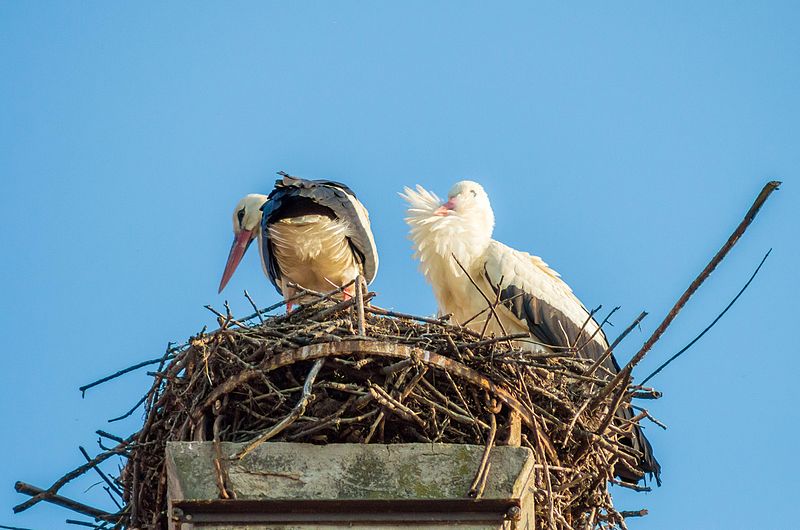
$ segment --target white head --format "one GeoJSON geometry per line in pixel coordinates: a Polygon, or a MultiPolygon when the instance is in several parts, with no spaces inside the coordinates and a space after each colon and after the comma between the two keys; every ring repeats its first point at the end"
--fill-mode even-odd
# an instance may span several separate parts
{"type": "Polygon", "coordinates": [[[234,239],[219,287],[219,292],[221,292],[231,277],[252,241],[260,234],[262,214],[261,208],[267,200],[267,196],[259,194],[249,194],[238,202],[233,213],[233,225],[234,239]]]}
{"type": "Polygon", "coordinates": [[[432,251],[449,261],[453,253],[465,266],[483,253],[491,240],[494,224],[494,216],[488,196],[481,185],[472,181],[461,181],[454,185],[448,194],[448,200],[442,204],[435,195],[418,186],[416,191],[406,188],[403,196],[410,204],[406,221],[411,228],[411,237],[415,244],[418,256],[424,261],[428,252],[432,251]]]}
{"type": "Polygon", "coordinates": [[[256,232],[260,229],[262,216],[261,208],[267,200],[267,196],[259,194],[248,194],[237,203],[233,213],[233,228],[234,236],[238,235],[243,230],[252,232],[254,238],[256,232]]]}

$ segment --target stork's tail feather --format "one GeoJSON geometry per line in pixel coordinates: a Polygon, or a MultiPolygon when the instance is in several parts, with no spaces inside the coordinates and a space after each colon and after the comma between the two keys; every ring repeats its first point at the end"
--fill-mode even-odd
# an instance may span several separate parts
{"type": "MultiPolygon", "coordinates": [[[[654,456],[652,447],[640,426],[636,424],[627,438],[622,441],[636,452],[642,455],[636,467],[641,473],[636,476],[622,465],[617,465],[615,469],[615,475],[626,482],[637,483],[642,479],[642,474],[648,475],[655,480],[657,485],[661,485],[660,473],[662,468],[654,456]]],[[[603,354],[608,346],[603,337],[603,342],[592,341],[581,348],[580,355],[596,360],[603,354]]],[[[612,353],[602,365],[610,375],[620,372],[620,367],[612,353]]],[[[615,415],[628,423],[634,416],[633,410],[629,407],[620,407],[615,415]]]]}
{"type": "Polygon", "coordinates": [[[652,447],[639,426],[636,426],[635,431],[635,436],[639,439],[642,449],[643,457],[640,463],[640,468],[643,472],[648,473],[651,477],[655,479],[657,486],[661,487],[661,479],[660,475],[661,471],[661,466],[654,456],[653,453],[652,447]]]}
{"type": "MultiPolygon", "coordinates": [[[[640,472],[647,475],[655,480],[657,485],[661,487],[661,466],[654,456],[652,446],[639,425],[634,425],[633,430],[630,437],[623,440],[623,442],[634,450],[642,455],[638,463],[637,468],[640,472]]],[[[623,466],[617,465],[614,471],[616,476],[627,482],[638,483],[642,477],[633,474],[623,466]]],[[[630,408],[624,408],[617,411],[617,416],[629,420],[634,416],[630,408]]]]}

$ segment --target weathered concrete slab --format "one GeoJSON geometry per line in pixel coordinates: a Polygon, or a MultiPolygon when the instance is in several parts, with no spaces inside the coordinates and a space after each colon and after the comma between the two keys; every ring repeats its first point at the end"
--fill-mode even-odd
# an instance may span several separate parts
{"type": "MultiPolygon", "coordinates": [[[[332,444],[323,446],[295,443],[269,442],[263,444],[240,460],[233,457],[245,444],[221,443],[222,465],[227,475],[228,485],[238,500],[336,500],[343,501],[363,499],[381,500],[404,499],[465,499],[480,462],[484,446],[449,444],[332,444]]],[[[168,443],[166,456],[170,500],[199,501],[220,499],[213,444],[209,442],[168,443]]],[[[489,461],[491,466],[482,499],[522,499],[531,506],[523,506],[523,522],[516,528],[526,528],[525,522],[532,513],[532,499],[529,493],[534,461],[532,452],[528,448],[501,446],[492,449],[489,461]]],[[[226,524],[201,528],[271,529],[276,528],[334,528],[338,525],[312,524],[267,526],[226,524]]],[[[458,528],[499,528],[503,526],[472,525],[458,525],[458,528]]]]}
{"type": "MultiPolygon", "coordinates": [[[[479,465],[484,446],[445,444],[395,444],[387,445],[333,444],[321,446],[309,444],[275,442],[262,444],[239,461],[232,458],[245,444],[222,443],[223,465],[227,467],[230,486],[240,499],[435,499],[465,497],[479,465]]],[[[168,443],[167,460],[173,497],[188,500],[219,499],[212,444],[207,442],[168,443]]],[[[501,446],[493,448],[490,457],[491,468],[483,498],[518,498],[533,468],[532,452],[526,448],[501,446]]]]}

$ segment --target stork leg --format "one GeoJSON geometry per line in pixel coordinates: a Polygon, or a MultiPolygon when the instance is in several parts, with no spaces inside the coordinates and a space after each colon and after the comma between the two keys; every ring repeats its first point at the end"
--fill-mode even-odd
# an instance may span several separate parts
{"type": "Polygon", "coordinates": [[[293,301],[287,301],[292,299],[296,294],[297,290],[293,287],[285,285],[283,289],[284,295],[286,302],[286,312],[287,314],[291,312],[293,307],[294,303],[293,301]]]}
{"type": "Polygon", "coordinates": [[[355,297],[355,290],[354,285],[351,285],[342,290],[343,297],[343,300],[348,300],[355,297]]]}
{"type": "MultiPolygon", "coordinates": [[[[362,290],[362,294],[363,292],[365,296],[369,291],[368,285],[367,283],[363,276],[360,276],[359,278],[361,282],[362,290]]],[[[368,307],[371,307],[371,301],[365,301],[365,305],[368,307]]]]}

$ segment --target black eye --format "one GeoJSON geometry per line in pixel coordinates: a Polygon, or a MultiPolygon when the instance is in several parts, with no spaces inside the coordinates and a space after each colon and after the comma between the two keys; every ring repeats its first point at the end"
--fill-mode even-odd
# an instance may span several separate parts
{"type": "Polygon", "coordinates": [[[470,193],[471,191],[473,197],[477,197],[477,194],[475,190],[470,190],[470,193]]]}
{"type": "Polygon", "coordinates": [[[245,214],[245,210],[244,208],[240,210],[239,210],[237,214],[239,224],[241,225],[242,222],[245,214]]]}

